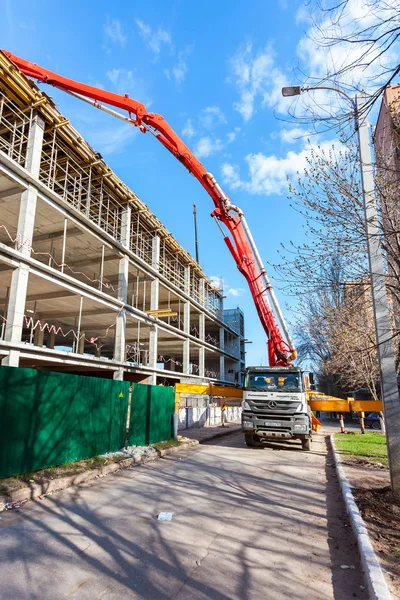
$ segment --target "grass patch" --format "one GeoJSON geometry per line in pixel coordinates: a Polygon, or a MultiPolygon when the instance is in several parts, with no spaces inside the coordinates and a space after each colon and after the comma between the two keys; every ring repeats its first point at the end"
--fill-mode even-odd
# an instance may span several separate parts
{"type": "Polygon", "coordinates": [[[171,447],[175,447],[181,445],[182,442],[179,441],[172,438],[169,438],[171,439],[165,441],[156,443],[151,445],[157,450],[163,450],[171,447]]]}
{"type": "Polygon", "coordinates": [[[358,433],[354,435],[348,435],[337,433],[334,436],[336,446],[339,452],[345,455],[367,458],[372,461],[379,462],[387,466],[388,464],[386,441],[385,436],[379,432],[368,432],[364,434],[358,433]]]}

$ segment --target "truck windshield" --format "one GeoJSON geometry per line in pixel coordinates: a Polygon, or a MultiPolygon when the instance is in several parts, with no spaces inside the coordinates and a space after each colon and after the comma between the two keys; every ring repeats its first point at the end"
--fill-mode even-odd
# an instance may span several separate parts
{"type": "Polygon", "coordinates": [[[245,389],[256,390],[280,391],[284,392],[288,391],[297,392],[303,391],[303,387],[301,375],[299,372],[282,372],[278,373],[265,371],[266,372],[250,372],[246,374],[245,389]]]}

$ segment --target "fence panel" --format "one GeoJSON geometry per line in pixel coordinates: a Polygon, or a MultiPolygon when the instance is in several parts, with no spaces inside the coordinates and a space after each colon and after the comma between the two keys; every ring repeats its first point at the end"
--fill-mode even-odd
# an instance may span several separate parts
{"type": "Polygon", "coordinates": [[[173,420],[175,396],[173,387],[152,386],[143,384],[134,384],[132,393],[129,433],[129,445],[146,445],[170,439],[173,434],[173,420]]]}
{"type": "Polygon", "coordinates": [[[0,366],[0,477],[5,477],[91,457],[110,451],[116,451],[124,445],[129,383],[125,382],[29,369],[0,366]]]}

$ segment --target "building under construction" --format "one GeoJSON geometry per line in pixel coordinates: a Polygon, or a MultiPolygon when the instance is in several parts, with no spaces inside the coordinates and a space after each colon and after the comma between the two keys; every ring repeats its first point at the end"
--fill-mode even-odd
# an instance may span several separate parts
{"type": "Polygon", "coordinates": [[[244,368],[244,332],[243,315],[239,309],[228,311],[224,320],[222,292],[208,280],[199,265],[180,245],[143,202],[121,181],[56,108],[54,102],[31,81],[19,72],[6,56],[0,53],[0,352],[3,365],[71,372],[153,383],[170,383],[183,380],[213,379],[223,382],[239,382],[244,368]]]}

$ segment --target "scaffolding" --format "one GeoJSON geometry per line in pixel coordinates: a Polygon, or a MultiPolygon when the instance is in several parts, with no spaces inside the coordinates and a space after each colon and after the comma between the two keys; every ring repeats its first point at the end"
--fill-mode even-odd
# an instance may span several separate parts
{"type": "MultiPolygon", "coordinates": [[[[46,95],[36,91],[36,101],[22,108],[1,90],[0,95],[0,149],[24,168],[26,162],[28,134],[34,112],[39,110],[46,123],[44,136],[39,178],[44,185],[117,241],[121,241],[122,225],[122,215],[127,206],[132,208],[129,250],[153,268],[153,240],[156,235],[160,237],[159,273],[180,290],[185,289],[185,267],[190,266],[189,296],[216,317],[222,319],[222,295],[220,290],[207,280],[197,262],[186,252],[140,199],[120,181],[104,162],[101,156],[93,150],[58,112],[46,95]],[[204,294],[200,284],[204,280],[204,294]]],[[[53,267],[63,269],[53,261],[53,267]]]]}

